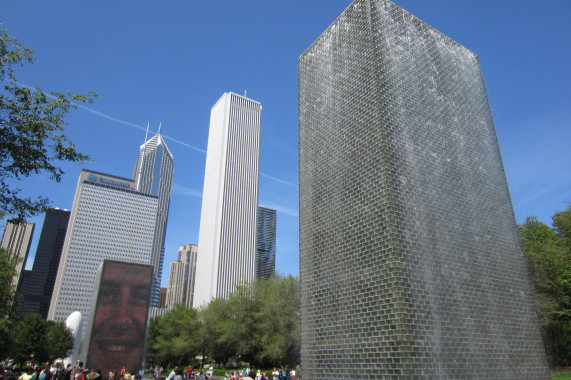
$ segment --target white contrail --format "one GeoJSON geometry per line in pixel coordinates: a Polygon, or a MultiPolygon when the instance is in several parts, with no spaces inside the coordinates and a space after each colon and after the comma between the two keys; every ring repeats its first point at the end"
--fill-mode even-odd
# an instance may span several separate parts
{"type": "Polygon", "coordinates": [[[270,176],[262,172],[260,172],[260,176],[273,180],[277,182],[285,184],[292,187],[296,188],[298,187],[297,185],[287,181],[277,178],[270,176]]]}
{"type": "MultiPolygon", "coordinates": [[[[99,116],[118,123],[129,126],[134,127],[141,130],[146,131],[146,127],[122,120],[93,109],[84,105],[72,102],[73,105],[79,108],[99,116]]],[[[166,135],[162,135],[163,138],[167,139],[184,146],[202,153],[206,153],[206,151],[202,149],[183,142],[166,135]]],[[[35,88],[22,83],[12,81],[13,83],[19,86],[27,88],[36,92],[35,88]]],[[[43,92],[48,98],[56,99],[56,97],[47,92],[43,92]]]]}
{"type": "Polygon", "coordinates": [[[122,120],[115,118],[103,113],[77,103],[74,103],[77,107],[87,111],[94,114],[102,117],[119,123],[137,128],[141,130],[146,131],[146,128],[142,126],[135,124],[122,120]]]}
{"type": "MultiPolygon", "coordinates": [[[[118,123],[129,126],[134,127],[143,131],[146,131],[146,127],[116,118],[78,103],[72,103],[79,108],[99,116],[118,123]]],[[[174,142],[181,145],[199,152],[206,154],[206,150],[197,147],[186,143],[166,135],[161,136],[166,139],[174,142]]],[[[297,185],[287,181],[277,178],[268,175],[260,171],[260,176],[292,187],[297,188],[297,185]]],[[[36,90],[35,88],[19,82],[11,81],[16,85],[27,88],[31,90],[36,90]]],[[[57,98],[56,97],[47,92],[44,92],[45,95],[53,99],[57,98]]]]}

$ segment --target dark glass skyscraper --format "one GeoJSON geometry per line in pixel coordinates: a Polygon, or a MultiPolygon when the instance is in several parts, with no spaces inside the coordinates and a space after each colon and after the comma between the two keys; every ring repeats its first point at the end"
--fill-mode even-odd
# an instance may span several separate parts
{"type": "Polygon", "coordinates": [[[24,298],[22,302],[21,311],[23,315],[30,313],[38,313],[45,319],[47,319],[51,298],[56,278],[70,216],[70,211],[57,209],[47,209],[36,253],[32,270],[29,276],[26,289],[21,291],[24,298]]]}
{"type": "Polygon", "coordinates": [[[275,272],[276,246],[276,210],[264,207],[265,206],[258,206],[257,211],[256,249],[256,278],[270,278],[275,272]]]}
{"type": "Polygon", "coordinates": [[[300,251],[303,377],[311,379],[508,378],[549,379],[543,347],[531,302],[531,291],[489,106],[477,55],[387,0],[355,0],[299,59],[300,177],[300,251]]]}

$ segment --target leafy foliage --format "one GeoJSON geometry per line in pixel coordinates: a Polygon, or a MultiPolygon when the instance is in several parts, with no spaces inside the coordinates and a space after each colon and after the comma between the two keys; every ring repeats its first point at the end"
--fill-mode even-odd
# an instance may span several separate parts
{"type": "Polygon", "coordinates": [[[11,254],[7,249],[0,248],[0,343],[0,358],[5,358],[11,345],[12,340],[12,336],[11,332],[16,316],[14,309],[16,295],[16,291],[15,287],[12,283],[13,278],[16,273],[16,266],[20,259],[11,254]]]}
{"type": "Polygon", "coordinates": [[[176,305],[171,311],[163,316],[150,320],[149,327],[148,356],[150,361],[155,364],[159,363],[164,364],[168,367],[175,365],[182,365],[190,362],[194,357],[200,353],[201,344],[200,335],[201,326],[197,317],[197,311],[193,309],[187,308],[183,305],[176,305]]]}
{"type": "Polygon", "coordinates": [[[73,347],[73,335],[71,331],[63,322],[47,321],[47,325],[46,338],[48,343],[47,348],[47,355],[51,361],[58,358],[64,358],[68,357],[73,347]]]}
{"type": "Polygon", "coordinates": [[[198,312],[178,305],[169,313],[152,321],[149,328],[148,354],[155,364],[170,365],[184,365],[190,363],[195,356],[199,355],[223,364],[241,361],[246,361],[258,367],[268,367],[286,365],[294,365],[299,363],[300,328],[300,315],[299,306],[300,300],[298,279],[291,276],[285,277],[276,276],[268,280],[259,280],[253,283],[240,286],[226,299],[218,299],[211,301],[209,305],[198,312]]]}
{"type": "Polygon", "coordinates": [[[18,363],[22,364],[31,359],[39,363],[52,362],[57,359],[67,357],[73,345],[73,339],[71,331],[67,328],[63,322],[46,321],[38,314],[28,314],[22,321],[17,324],[13,332],[13,343],[9,353],[18,363]]]}
{"type": "Polygon", "coordinates": [[[542,333],[548,356],[552,365],[566,364],[571,356],[571,205],[567,210],[556,213],[553,217],[553,229],[533,217],[528,217],[523,225],[519,226],[520,238],[526,258],[534,287],[534,295],[536,307],[540,318],[542,333]]]}
{"type": "Polygon", "coordinates": [[[16,327],[13,336],[13,345],[10,354],[18,363],[23,364],[33,356],[34,360],[41,362],[47,361],[48,357],[46,348],[47,344],[47,325],[45,320],[38,314],[28,314],[16,327]]]}
{"type": "Polygon", "coordinates": [[[83,95],[52,92],[48,94],[37,87],[33,89],[19,84],[14,73],[14,66],[21,66],[35,61],[33,50],[22,45],[16,40],[8,35],[7,30],[0,31],[0,78],[5,84],[0,92],[0,208],[20,222],[29,216],[44,212],[50,200],[42,196],[35,200],[20,196],[20,189],[12,187],[11,182],[31,175],[47,172],[51,178],[59,182],[64,171],[57,165],[62,161],[83,162],[89,160],[89,156],[79,153],[72,142],[65,136],[64,129],[67,124],[66,117],[70,110],[77,108],[76,102],[84,102],[91,103],[96,95],[93,91],[83,95]]]}

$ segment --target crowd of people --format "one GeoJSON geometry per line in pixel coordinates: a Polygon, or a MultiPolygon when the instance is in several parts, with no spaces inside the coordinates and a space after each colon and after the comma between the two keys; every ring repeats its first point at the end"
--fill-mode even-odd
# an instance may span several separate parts
{"type": "MultiPolygon", "coordinates": [[[[259,369],[245,367],[241,370],[227,371],[224,375],[224,380],[301,380],[301,370],[299,366],[294,369],[289,369],[283,366],[279,369],[274,368],[273,371],[263,371],[259,369]]],[[[166,380],[210,380],[214,378],[214,371],[212,366],[207,369],[195,369],[190,366],[185,370],[176,365],[166,378],[166,380]]],[[[153,380],[161,380],[162,368],[156,367],[153,370],[153,380]]]]}
{"type": "Polygon", "coordinates": [[[47,363],[43,365],[31,365],[19,371],[14,367],[10,368],[9,366],[5,365],[0,366],[0,380],[102,380],[101,371],[99,370],[90,370],[82,367],[82,364],[74,368],[70,363],[66,366],[61,362],[51,364],[47,363]]]}

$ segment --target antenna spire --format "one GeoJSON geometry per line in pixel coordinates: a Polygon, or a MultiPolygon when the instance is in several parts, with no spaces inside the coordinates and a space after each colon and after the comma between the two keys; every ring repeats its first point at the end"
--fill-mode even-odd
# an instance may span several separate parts
{"type": "Polygon", "coordinates": [[[140,190],[140,186],[142,171],[142,167],[143,161],[145,154],[148,135],[149,130],[150,126],[150,120],[149,118],[147,125],[145,139],[144,143],[140,152],[139,161],[139,168],[137,176],[137,181],[136,190],[140,190]]]}
{"type": "Polygon", "coordinates": [[[158,132],[159,136],[161,132],[162,120],[159,125],[158,132]]]}
{"type": "Polygon", "coordinates": [[[144,140],[145,146],[148,138],[148,134],[150,126],[150,120],[149,118],[147,125],[146,133],[145,138],[145,142],[144,140]]]}

